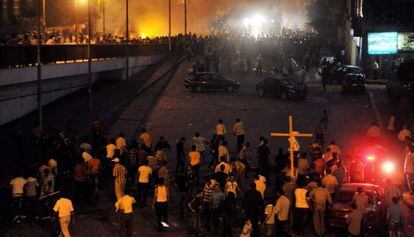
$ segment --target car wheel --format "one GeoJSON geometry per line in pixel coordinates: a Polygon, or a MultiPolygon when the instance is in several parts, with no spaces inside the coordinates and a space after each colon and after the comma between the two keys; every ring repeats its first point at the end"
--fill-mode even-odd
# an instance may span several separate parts
{"type": "Polygon", "coordinates": [[[228,86],[227,89],[228,92],[234,92],[234,90],[233,86],[228,86]]]}
{"type": "Polygon", "coordinates": [[[265,95],[265,91],[263,88],[258,90],[258,94],[260,97],[264,97],[265,95]]]}
{"type": "Polygon", "coordinates": [[[201,86],[197,86],[195,89],[196,92],[202,92],[202,87],[201,86]]]}
{"type": "Polygon", "coordinates": [[[288,93],[286,92],[282,92],[280,96],[281,100],[285,101],[286,100],[288,99],[288,93]]]}

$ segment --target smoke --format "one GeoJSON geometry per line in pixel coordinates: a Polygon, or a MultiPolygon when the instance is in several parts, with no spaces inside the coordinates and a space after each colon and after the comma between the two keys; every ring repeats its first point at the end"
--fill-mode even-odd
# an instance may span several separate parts
{"type": "MultiPolygon", "coordinates": [[[[306,21],[306,5],[311,0],[188,0],[188,31],[198,33],[208,33],[210,29],[210,23],[218,16],[233,11],[241,11],[251,9],[255,11],[267,11],[271,9],[278,11],[281,15],[285,25],[292,26],[303,27],[306,21]]],[[[168,0],[134,1],[129,0],[129,21],[131,36],[149,36],[168,35],[168,0]]],[[[119,35],[125,34],[125,1],[121,0],[105,0],[106,10],[106,31],[119,35]]],[[[172,0],[172,34],[184,33],[184,0],[172,0]]],[[[97,22],[98,32],[102,26],[101,19],[97,22]]]]}

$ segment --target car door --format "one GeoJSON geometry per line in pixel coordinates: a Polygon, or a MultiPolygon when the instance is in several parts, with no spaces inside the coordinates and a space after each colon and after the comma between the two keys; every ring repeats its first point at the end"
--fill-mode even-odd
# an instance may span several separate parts
{"type": "Polygon", "coordinates": [[[226,80],[222,77],[219,75],[215,74],[211,74],[211,80],[213,87],[213,89],[225,89],[227,85],[226,84],[226,80]]]}

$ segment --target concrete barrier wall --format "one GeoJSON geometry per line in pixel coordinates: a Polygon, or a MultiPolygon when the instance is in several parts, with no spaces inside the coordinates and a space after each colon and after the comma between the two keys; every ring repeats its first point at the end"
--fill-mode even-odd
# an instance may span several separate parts
{"type": "MultiPolygon", "coordinates": [[[[6,69],[0,70],[0,125],[4,124],[27,114],[37,109],[37,67],[24,67],[26,68],[6,69]]],[[[78,63],[56,64],[46,65],[42,67],[42,77],[43,105],[46,105],[62,97],[87,86],[88,78],[87,74],[88,70],[87,62],[76,62],[78,63]]],[[[92,62],[93,82],[99,80],[98,75],[107,71],[124,70],[125,61],[124,57],[119,59],[105,60],[92,62]]],[[[164,55],[153,55],[151,56],[130,57],[129,62],[131,75],[137,73],[147,66],[158,62],[164,58],[164,55]]],[[[126,77],[124,75],[120,80],[126,77]]]]}

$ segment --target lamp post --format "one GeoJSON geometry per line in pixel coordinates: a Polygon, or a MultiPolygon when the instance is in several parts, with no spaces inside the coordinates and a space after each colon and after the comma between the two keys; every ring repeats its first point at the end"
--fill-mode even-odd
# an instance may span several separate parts
{"type": "Polygon", "coordinates": [[[126,37],[125,41],[126,47],[125,51],[126,55],[126,66],[125,64],[126,81],[128,81],[129,77],[129,0],[126,0],[125,4],[126,6],[126,20],[125,37],[126,37]]]}
{"type": "Polygon", "coordinates": [[[37,70],[37,100],[39,127],[40,131],[42,131],[43,124],[42,103],[42,91],[41,70],[41,32],[42,28],[41,27],[41,17],[42,7],[41,0],[37,0],[37,16],[38,14],[37,21],[37,64],[36,62],[37,70]]]}
{"type": "Polygon", "coordinates": [[[91,65],[91,39],[92,35],[91,22],[91,0],[88,0],[88,45],[87,49],[88,63],[88,95],[89,109],[93,108],[92,107],[92,84],[91,65]]]}
{"type": "Polygon", "coordinates": [[[78,1],[80,0],[76,0],[74,1],[75,7],[75,43],[78,44],[78,1]]]}
{"type": "Polygon", "coordinates": [[[42,21],[43,29],[46,29],[46,0],[43,0],[42,3],[42,21]]]}

